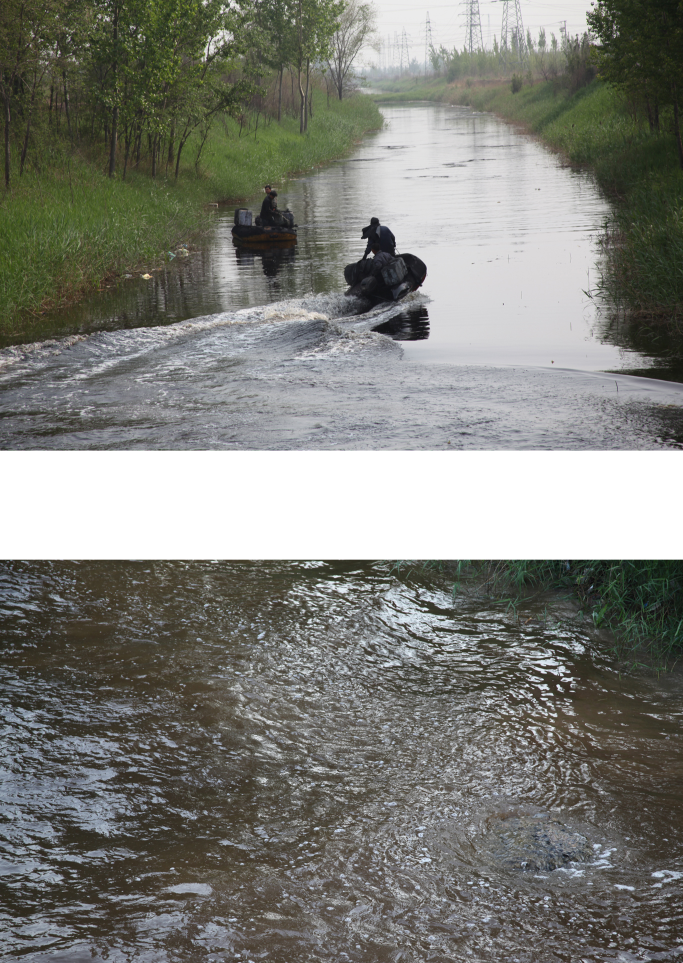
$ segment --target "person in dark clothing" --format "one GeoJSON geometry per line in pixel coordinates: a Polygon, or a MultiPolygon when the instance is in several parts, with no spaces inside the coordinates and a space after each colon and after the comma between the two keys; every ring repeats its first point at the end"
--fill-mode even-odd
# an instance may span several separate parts
{"type": "Polygon", "coordinates": [[[363,229],[362,234],[362,238],[367,240],[367,245],[363,257],[364,260],[372,250],[373,242],[376,236],[379,240],[380,250],[394,256],[396,244],[395,237],[388,227],[381,225],[377,217],[373,217],[369,226],[363,229]]]}
{"type": "Polygon", "coordinates": [[[266,189],[266,195],[262,203],[260,214],[263,223],[271,223],[271,217],[274,209],[273,205],[276,204],[273,197],[273,193],[268,186],[266,189]]]}
{"type": "Polygon", "coordinates": [[[271,190],[262,203],[261,214],[261,221],[263,225],[270,225],[283,226],[287,223],[284,217],[277,211],[277,191],[271,190]]]}

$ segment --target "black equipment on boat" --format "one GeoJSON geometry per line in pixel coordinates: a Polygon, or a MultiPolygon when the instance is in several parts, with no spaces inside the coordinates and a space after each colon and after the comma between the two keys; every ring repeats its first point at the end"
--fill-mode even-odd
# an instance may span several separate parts
{"type": "Polygon", "coordinates": [[[414,255],[407,253],[393,258],[381,266],[373,264],[374,259],[362,259],[346,266],[344,273],[345,279],[350,286],[346,294],[366,298],[375,303],[397,301],[419,288],[425,280],[427,269],[423,261],[414,255]]]}

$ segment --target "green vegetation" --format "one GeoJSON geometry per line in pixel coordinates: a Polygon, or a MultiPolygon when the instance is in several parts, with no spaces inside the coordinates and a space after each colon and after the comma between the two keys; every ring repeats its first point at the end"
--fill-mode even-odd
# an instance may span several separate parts
{"type": "Polygon", "coordinates": [[[683,148],[679,118],[679,104],[683,82],[683,7],[679,0],[600,0],[587,15],[587,21],[599,43],[596,53],[601,78],[625,92],[628,96],[644,105],[651,131],[660,130],[660,109],[664,106],[672,107],[672,129],[676,142],[680,167],[683,171],[683,148]]]}
{"type": "Polygon", "coordinates": [[[580,601],[584,614],[588,615],[595,626],[612,630],[617,636],[618,644],[615,655],[662,669],[678,657],[683,649],[683,561],[500,561],[478,563],[478,577],[483,576],[491,591],[497,594],[511,591],[516,599],[521,599],[529,589],[540,591],[567,589],[580,601]]]}
{"type": "MultiPolygon", "coordinates": [[[[494,38],[493,50],[480,49],[473,51],[431,47],[429,80],[442,80],[446,83],[464,82],[468,85],[484,81],[501,82],[515,77],[524,82],[536,79],[551,80],[562,86],[567,86],[575,90],[595,77],[595,68],[591,60],[590,38],[587,34],[572,37],[561,31],[559,40],[552,32],[549,37],[541,27],[537,40],[533,39],[528,29],[525,38],[518,38],[513,29],[510,46],[502,48],[494,38]]],[[[409,67],[401,71],[398,80],[417,84],[425,79],[424,67],[413,60],[409,67]]],[[[371,83],[395,83],[397,79],[395,68],[372,68],[367,75],[371,83]]]]}
{"type": "Polygon", "coordinates": [[[596,627],[611,630],[616,636],[615,656],[632,664],[662,670],[670,666],[683,653],[683,561],[609,561],[509,560],[507,561],[396,563],[393,570],[404,577],[419,570],[424,575],[438,573],[439,580],[456,577],[452,593],[457,596],[466,582],[472,582],[498,601],[517,606],[549,591],[562,591],[580,602],[580,615],[588,617],[596,627]]]}
{"type": "MultiPolygon", "coordinates": [[[[242,199],[264,185],[343,155],[365,130],[382,126],[376,106],[360,96],[332,106],[321,65],[334,57],[333,41],[367,10],[357,3],[350,14],[343,0],[4,0],[0,5],[0,101],[2,107],[4,195],[0,196],[0,332],[18,339],[40,335],[40,325],[30,322],[51,305],[67,302],[90,288],[143,265],[148,271],[158,258],[208,225],[205,203],[242,199]]],[[[352,93],[351,65],[355,55],[351,50],[344,61],[345,75],[337,93],[352,93]]],[[[363,21],[366,37],[372,25],[366,16],[363,21]]]]}
{"type": "Polygon", "coordinates": [[[299,118],[286,115],[281,123],[245,118],[240,132],[240,121],[227,117],[214,127],[203,146],[200,165],[195,169],[194,158],[201,142],[197,134],[187,142],[188,165],[181,166],[179,179],[161,169],[153,179],[149,175],[149,163],[129,172],[125,180],[107,177],[105,154],[73,150],[68,143],[54,139],[49,146],[52,164],[37,171],[29,165],[17,185],[0,197],[0,333],[22,340],[40,337],[40,313],[54,304],[63,303],[88,290],[124,274],[149,269],[182,242],[210,227],[212,215],[202,206],[207,202],[242,199],[260,190],[268,180],[280,185],[289,174],[308,170],[345,154],[367,130],[379,128],[383,120],[373,101],[360,95],[341,101],[332,99],[327,106],[325,93],[317,90],[313,103],[314,118],[305,137],[299,135],[299,118]]]}

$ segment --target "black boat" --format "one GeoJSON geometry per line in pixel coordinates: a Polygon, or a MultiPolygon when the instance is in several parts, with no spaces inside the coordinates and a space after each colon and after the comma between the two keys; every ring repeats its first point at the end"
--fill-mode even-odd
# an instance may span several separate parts
{"type": "Polygon", "coordinates": [[[373,259],[366,259],[347,265],[344,271],[345,279],[350,286],[346,293],[350,296],[356,296],[370,300],[373,304],[398,301],[419,288],[426,278],[427,268],[423,261],[414,255],[407,253],[396,257],[378,270],[373,268],[373,259]]]}
{"type": "Polygon", "coordinates": [[[256,216],[252,225],[252,215],[250,211],[245,209],[236,209],[234,219],[234,225],[232,229],[233,242],[237,244],[272,247],[276,245],[289,245],[297,243],[297,228],[294,222],[293,214],[289,211],[280,212],[286,223],[281,225],[263,224],[260,216],[256,216]]]}

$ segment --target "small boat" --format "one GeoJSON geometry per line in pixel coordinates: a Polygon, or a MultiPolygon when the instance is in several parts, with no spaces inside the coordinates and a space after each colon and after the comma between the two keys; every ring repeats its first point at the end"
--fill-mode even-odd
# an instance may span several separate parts
{"type": "Polygon", "coordinates": [[[257,216],[252,225],[252,212],[246,209],[236,209],[235,214],[235,222],[232,230],[233,242],[237,244],[250,245],[262,245],[270,247],[277,245],[297,243],[297,227],[294,223],[293,214],[289,211],[280,212],[287,223],[283,225],[265,225],[261,223],[261,217],[257,216]]]}
{"type": "Polygon", "coordinates": [[[369,300],[374,304],[398,301],[419,288],[426,278],[427,268],[423,261],[414,255],[407,253],[396,257],[377,271],[372,269],[372,259],[366,259],[347,265],[344,271],[345,279],[350,286],[346,293],[350,296],[357,296],[369,300]]]}

